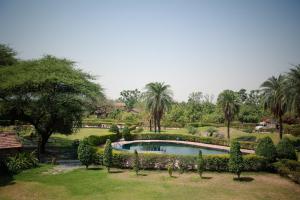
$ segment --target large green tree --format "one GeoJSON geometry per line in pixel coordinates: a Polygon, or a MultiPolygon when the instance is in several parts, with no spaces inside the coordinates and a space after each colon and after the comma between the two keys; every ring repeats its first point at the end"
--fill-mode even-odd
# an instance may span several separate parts
{"type": "Polygon", "coordinates": [[[170,85],[167,85],[163,83],[157,82],[153,82],[146,85],[146,91],[144,95],[144,96],[146,103],[147,110],[150,112],[154,122],[155,133],[158,129],[158,132],[160,132],[161,128],[160,122],[166,110],[171,106],[172,100],[172,93],[170,89],[170,85]]]}
{"type": "Polygon", "coordinates": [[[290,97],[287,99],[288,107],[289,111],[290,111],[298,115],[299,117],[300,113],[300,65],[296,65],[298,66],[294,66],[294,68],[290,69],[290,70],[287,75],[287,82],[285,90],[286,96],[290,97]]]}
{"type": "Polygon", "coordinates": [[[140,97],[140,93],[142,93],[138,90],[137,89],[133,90],[124,90],[120,92],[121,97],[118,99],[124,103],[125,103],[127,110],[130,111],[134,108],[134,106],[138,101],[140,97]]]}
{"type": "Polygon", "coordinates": [[[273,76],[264,82],[262,83],[261,87],[263,103],[264,103],[264,107],[270,110],[272,114],[276,117],[279,122],[279,129],[280,139],[282,139],[283,127],[283,125],[282,116],[286,113],[287,109],[287,100],[284,89],[285,89],[286,79],[283,75],[279,75],[280,76],[276,77],[273,76]]]}
{"type": "Polygon", "coordinates": [[[217,101],[217,103],[221,110],[223,111],[224,117],[227,122],[227,138],[230,139],[230,125],[232,120],[233,122],[234,116],[238,114],[240,106],[240,99],[238,95],[233,91],[229,90],[224,90],[223,92],[219,94],[217,101]]]}
{"type": "Polygon", "coordinates": [[[92,81],[94,77],[74,67],[75,63],[65,59],[60,59],[50,56],[46,56],[41,59],[19,62],[12,67],[0,67],[0,114],[2,118],[12,120],[19,120],[33,125],[38,135],[38,149],[40,153],[44,153],[46,144],[50,136],[54,133],[70,134],[74,132],[77,128],[81,126],[81,121],[84,114],[90,107],[93,102],[96,102],[99,96],[103,96],[101,87],[92,81]]]}
{"type": "Polygon", "coordinates": [[[14,57],[17,55],[15,51],[7,45],[3,44],[0,44],[0,66],[8,66],[13,65],[17,63],[17,59],[14,57]]]}

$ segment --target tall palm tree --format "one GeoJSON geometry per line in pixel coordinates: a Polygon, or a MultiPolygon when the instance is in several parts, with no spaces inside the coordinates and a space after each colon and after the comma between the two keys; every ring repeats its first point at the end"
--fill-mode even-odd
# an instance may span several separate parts
{"type": "Polygon", "coordinates": [[[146,88],[146,93],[145,91],[144,97],[146,101],[146,106],[148,111],[150,112],[153,119],[154,125],[154,130],[160,132],[161,130],[160,122],[162,118],[165,111],[169,108],[170,108],[172,101],[172,92],[170,89],[170,85],[167,85],[163,83],[157,82],[151,82],[153,83],[148,83],[145,88],[146,88]]]}
{"type": "Polygon", "coordinates": [[[285,113],[287,109],[287,101],[284,89],[285,89],[286,80],[285,76],[281,75],[280,74],[277,78],[273,76],[264,82],[263,82],[261,86],[262,96],[263,103],[265,108],[269,109],[274,116],[276,117],[279,122],[279,129],[280,139],[282,139],[283,128],[282,123],[282,117],[285,113]]]}
{"type": "Polygon", "coordinates": [[[223,92],[219,94],[217,101],[218,106],[221,108],[224,114],[224,117],[227,122],[227,138],[230,139],[230,125],[231,121],[235,118],[233,117],[238,114],[240,106],[240,99],[237,94],[233,91],[229,90],[224,90],[223,92]]]}
{"type": "Polygon", "coordinates": [[[292,69],[291,68],[287,75],[287,80],[286,82],[285,95],[290,98],[287,98],[288,110],[296,114],[300,115],[300,65],[294,66],[295,68],[292,69]]]}

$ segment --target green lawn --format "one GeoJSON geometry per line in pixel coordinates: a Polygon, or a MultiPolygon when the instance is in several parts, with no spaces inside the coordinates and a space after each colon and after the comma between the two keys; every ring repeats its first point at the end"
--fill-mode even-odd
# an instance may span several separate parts
{"type": "Polygon", "coordinates": [[[82,128],[77,131],[79,132],[76,132],[70,135],[56,134],[52,135],[55,137],[63,138],[71,140],[78,139],[82,139],[91,135],[96,135],[101,136],[99,135],[104,135],[113,134],[107,130],[109,129],[92,128],[82,128]]]}
{"type": "Polygon", "coordinates": [[[6,179],[0,176],[0,199],[4,200],[21,199],[46,199],[60,199],[64,200],[69,199],[73,199],[77,200],[84,199],[125,199],[129,200],[140,199],[170,199],[175,200],[180,199],[221,199],[241,199],[254,200],[258,199],[265,200],[270,199],[274,200],[278,199],[293,200],[299,199],[300,193],[300,186],[275,174],[263,173],[246,173],[242,174],[245,178],[243,182],[235,181],[232,179],[233,175],[226,173],[216,173],[208,172],[203,175],[208,178],[201,180],[196,173],[188,173],[181,175],[175,173],[173,178],[169,178],[166,171],[143,171],[141,176],[136,176],[133,172],[126,170],[113,169],[114,173],[109,174],[104,170],[93,169],[89,170],[81,169],[54,175],[46,172],[52,168],[48,165],[43,165],[42,167],[25,171],[18,175],[14,176],[12,180],[6,179]]]}

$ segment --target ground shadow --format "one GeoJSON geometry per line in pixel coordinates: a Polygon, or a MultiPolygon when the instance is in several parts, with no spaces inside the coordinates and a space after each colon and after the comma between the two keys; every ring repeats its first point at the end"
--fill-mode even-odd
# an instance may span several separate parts
{"type": "Polygon", "coordinates": [[[87,170],[103,170],[103,168],[95,167],[89,167],[91,168],[87,168],[87,170]]]}
{"type": "Polygon", "coordinates": [[[172,178],[177,179],[179,177],[175,176],[174,177],[173,175],[169,177],[172,178]]]}
{"type": "Polygon", "coordinates": [[[237,178],[232,179],[235,181],[244,182],[251,182],[255,179],[251,177],[240,177],[239,179],[237,178]]]}
{"type": "Polygon", "coordinates": [[[138,176],[149,176],[147,174],[143,173],[139,173],[138,176]]]}
{"type": "Polygon", "coordinates": [[[123,173],[125,171],[119,170],[116,170],[108,172],[112,174],[117,173],[123,173]]]}
{"type": "Polygon", "coordinates": [[[16,184],[15,183],[13,176],[9,175],[1,175],[0,178],[0,187],[10,185],[16,184]]]}
{"type": "Polygon", "coordinates": [[[213,178],[211,177],[201,176],[203,177],[200,179],[207,179],[208,180],[213,178]]]}

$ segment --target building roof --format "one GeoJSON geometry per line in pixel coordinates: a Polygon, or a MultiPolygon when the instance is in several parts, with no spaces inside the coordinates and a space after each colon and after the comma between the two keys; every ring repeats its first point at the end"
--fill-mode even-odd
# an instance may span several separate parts
{"type": "Polygon", "coordinates": [[[3,149],[20,148],[22,147],[22,145],[18,138],[17,137],[15,133],[11,132],[0,132],[0,150],[3,149]]]}

